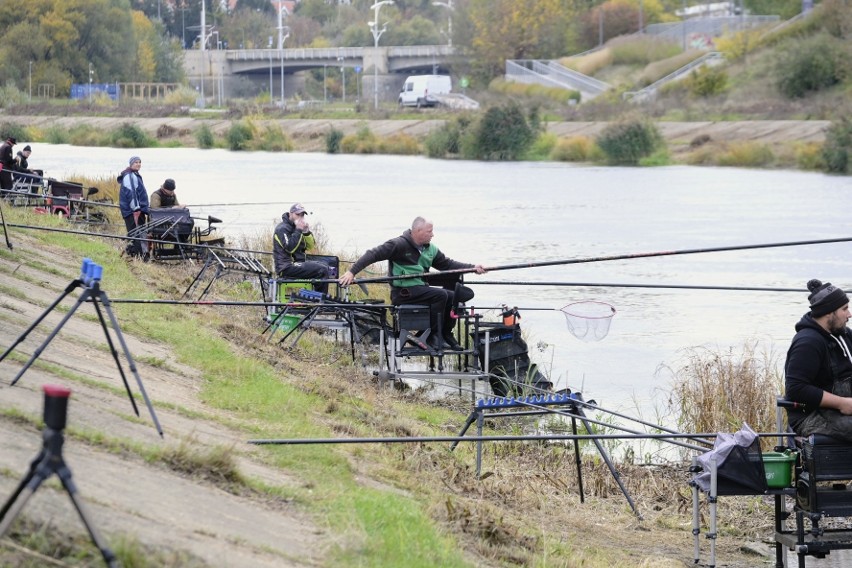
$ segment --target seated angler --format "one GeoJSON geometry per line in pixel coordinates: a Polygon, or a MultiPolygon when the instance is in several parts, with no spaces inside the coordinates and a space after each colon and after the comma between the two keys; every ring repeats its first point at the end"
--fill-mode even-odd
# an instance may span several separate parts
{"type": "Polygon", "coordinates": [[[149,208],[164,208],[183,207],[178,201],[175,193],[176,187],[175,181],[170,178],[165,180],[161,186],[151,194],[149,208]]]}
{"type": "MultiPolygon", "coordinates": [[[[391,277],[426,273],[433,267],[439,270],[473,269],[478,274],[486,273],[486,269],[480,264],[474,265],[456,261],[446,256],[431,242],[433,235],[433,222],[417,216],[413,221],[411,229],[379,246],[365,252],[339,280],[339,285],[348,286],[355,280],[355,275],[369,265],[381,261],[389,261],[388,272],[391,277]]],[[[469,289],[462,287],[466,298],[456,298],[451,285],[458,279],[455,275],[437,275],[437,278],[444,287],[429,286],[423,277],[400,278],[391,281],[391,301],[394,305],[411,304],[427,304],[430,308],[430,326],[434,331],[428,339],[430,346],[438,350],[446,349],[463,350],[452,334],[454,323],[450,313],[455,301],[468,301],[473,295],[469,289]]],[[[432,277],[429,282],[437,283],[432,277]]]]}
{"type": "Polygon", "coordinates": [[[795,327],[796,332],[787,354],[785,365],[785,397],[791,401],[801,404],[803,408],[787,409],[790,427],[799,435],[822,434],[852,442],[852,331],[846,326],[850,318],[849,299],[844,291],[830,284],[815,279],[808,282],[810,311],[803,315],[795,327]]]}
{"type": "MultiPolygon", "coordinates": [[[[282,214],[282,222],[276,226],[273,238],[273,252],[274,268],[276,276],[281,279],[300,280],[328,279],[329,275],[328,265],[322,262],[308,261],[305,253],[315,247],[315,239],[305,218],[308,213],[300,203],[295,203],[289,211],[282,214]]],[[[315,283],[314,289],[323,293],[327,293],[329,283],[315,283]]]]}

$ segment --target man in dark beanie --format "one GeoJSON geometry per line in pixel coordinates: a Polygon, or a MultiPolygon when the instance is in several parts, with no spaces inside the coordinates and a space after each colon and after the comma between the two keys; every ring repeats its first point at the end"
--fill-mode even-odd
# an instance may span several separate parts
{"type": "Polygon", "coordinates": [[[804,406],[788,410],[789,425],[800,435],[823,434],[852,442],[852,331],[846,325],[850,318],[849,300],[844,290],[815,279],[808,282],[810,311],[803,316],[795,326],[796,332],[788,351],[785,366],[785,397],[804,406]]]}
{"type": "Polygon", "coordinates": [[[12,173],[15,167],[13,148],[17,143],[16,139],[12,136],[7,136],[0,146],[0,188],[7,190],[12,189],[13,181],[12,173]]]}
{"type": "Polygon", "coordinates": [[[160,187],[151,194],[149,208],[164,208],[181,207],[183,206],[179,203],[175,194],[176,184],[174,180],[168,177],[160,187]]]}

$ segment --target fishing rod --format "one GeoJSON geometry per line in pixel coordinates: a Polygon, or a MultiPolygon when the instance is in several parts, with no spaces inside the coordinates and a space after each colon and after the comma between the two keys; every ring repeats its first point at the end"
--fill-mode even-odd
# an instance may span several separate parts
{"type": "MultiPolygon", "coordinates": [[[[485,267],[486,272],[516,269],[578,264],[644,258],[705,253],[761,249],[848,242],[852,241],[852,237],[842,237],[844,238],[824,239],[743,245],[724,246],[639,253],[633,253],[547,261],[531,262],[485,267]]],[[[429,272],[370,278],[355,279],[352,283],[382,282],[415,278],[427,278],[444,276],[450,274],[464,274],[476,272],[476,268],[463,268],[436,272],[429,272]]]]}
{"type": "Polygon", "coordinates": [[[308,302],[285,302],[243,301],[198,300],[177,300],[155,299],[111,299],[110,302],[116,304],[148,304],[181,305],[226,306],[271,307],[312,308],[321,306],[335,308],[356,309],[372,309],[376,308],[387,309],[396,307],[390,304],[356,303],[330,303],[308,302]]]}
{"type": "MultiPolygon", "coordinates": [[[[110,202],[82,199],[78,199],[62,195],[55,195],[51,193],[25,192],[21,192],[3,189],[0,192],[19,197],[26,197],[59,200],[63,202],[67,202],[87,204],[95,206],[117,208],[121,206],[110,202]]],[[[87,192],[86,196],[94,195],[100,191],[95,187],[84,188],[87,189],[95,189],[95,192],[87,192]]]]}
{"type": "MultiPolygon", "coordinates": [[[[225,252],[241,252],[267,255],[271,255],[271,252],[259,251],[248,249],[224,248],[220,246],[177,242],[173,240],[161,240],[143,237],[130,237],[126,235],[116,235],[68,229],[64,229],[30,225],[9,223],[8,226],[18,228],[70,234],[99,237],[122,240],[136,240],[149,243],[157,243],[173,245],[180,245],[188,247],[225,252]]],[[[329,280],[335,283],[336,280],[329,280]]],[[[314,282],[323,282],[321,281],[311,281],[314,282]]]]}
{"type": "MultiPolygon", "coordinates": [[[[568,411],[551,408],[541,405],[524,397],[511,397],[514,402],[522,407],[534,410],[538,413],[552,414],[568,418],[576,419],[600,426],[638,435],[643,433],[626,427],[597,420],[584,415],[575,414],[568,411]]],[[[633,417],[628,416],[599,406],[593,401],[584,401],[577,398],[572,398],[571,403],[575,403],[589,409],[607,413],[660,431],[675,434],[680,434],[680,432],[633,417]]],[[[545,389],[531,385],[510,377],[491,373],[482,373],[490,377],[496,378],[503,382],[535,392],[534,396],[552,396],[554,393],[545,389]]],[[[435,385],[441,379],[437,377],[433,378],[426,376],[417,376],[416,379],[435,385]]],[[[704,450],[705,448],[686,443],[673,441],[669,443],[691,449],[704,450]]],[[[465,387],[459,384],[452,389],[474,394],[480,394],[473,388],[465,387]]],[[[710,441],[694,438],[698,442],[710,445],[710,441]]],[[[506,399],[510,397],[495,397],[506,399]]]]}
{"type": "Polygon", "coordinates": [[[292,202],[247,202],[243,203],[227,203],[205,204],[195,204],[187,205],[187,207],[224,207],[247,206],[261,206],[284,205],[292,205],[292,202]]]}
{"type": "Polygon", "coordinates": [[[807,292],[807,290],[798,288],[766,287],[731,286],[697,285],[659,284],[603,283],[568,282],[548,281],[477,281],[472,284],[479,285],[500,285],[523,286],[581,287],[599,287],[632,288],[669,289],[704,290],[739,291],[784,292],[807,292]]]}
{"type": "MultiPolygon", "coordinates": [[[[496,435],[474,436],[430,436],[408,437],[367,437],[345,438],[302,438],[280,439],[258,439],[248,440],[247,443],[258,445],[297,445],[330,444],[387,443],[463,442],[508,441],[556,441],[563,440],[572,441],[595,440],[652,440],[657,439],[665,441],[673,439],[702,437],[711,438],[719,437],[720,433],[681,433],[679,434],[578,434],[496,435]]],[[[759,437],[770,437],[789,436],[789,433],[777,432],[755,434],[759,437]]],[[[708,448],[699,448],[704,452],[708,448]]]]}

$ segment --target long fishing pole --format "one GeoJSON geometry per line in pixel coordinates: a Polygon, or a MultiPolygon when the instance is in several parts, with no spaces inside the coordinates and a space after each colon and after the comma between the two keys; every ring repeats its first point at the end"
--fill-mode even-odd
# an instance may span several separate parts
{"type": "MultiPolygon", "coordinates": [[[[159,243],[173,245],[180,245],[190,248],[219,251],[220,252],[231,252],[252,253],[262,255],[272,255],[271,252],[246,249],[228,248],[212,245],[185,243],[177,242],[173,240],[163,240],[141,237],[130,237],[126,235],[117,235],[68,229],[9,223],[8,226],[17,228],[46,231],[106,238],[122,240],[136,240],[151,243],[159,243]]],[[[313,282],[323,282],[321,281],[310,281],[313,282]]],[[[336,280],[331,280],[331,282],[336,282],[336,280]]]]}
{"type": "MultiPolygon", "coordinates": [[[[515,404],[545,414],[552,414],[568,418],[573,418],[607,428],[611,428],[632,434],[641,434],[643,433],[623,426],[600,421],[583,415],[542,405],[525,397],[517,398],[516,396],[513,400],[515,404]]],[[[599,406],[592,401],[583,401],[572,397],[571,404],[576,403],[589,409],[607,413],[657,430],[677,434],[681,433],[665,427],[612,411],[599,406]]],[[[545,389],[531,385],[510,377],[491,373],[480,373],[495,378],[511,385],[535,392],[534,396],[552,396],[554,393],[545,389]]],[[[442,379],[437,376],[431,377],[424,375],[419,375],[415,378],[434,385],[442,379]]],[[[459,384],[452,389],[474,394],[480,394],[473,388],[465,387],[459,384]]],[[[690,444],[673,441],[669,443],[691,449],[705,450],[704,448],[690,444]]],[[[706,440],[696,439],[697,442],[711,444],[706,440]]],[[[400,376],[406,376],[405,373],[399,373],[400,376]]]]}
{"type": "MultiPolygon", "coordinates": [[[[302,438],[280,439],[258,439],[248,440],[247,443],[258,445],[296,445],[329,444],[387,443],[463,442],[508,441],[535,441],[566,440],[570,441],[597,440],[650,440],[657,439],[664,440],[684,438],[715,438],[721,433],[682,433],[678,434],[591,434],[584,435],[578,434],[497,435],[475,436],[430,436],[408,437],[367,437],[345,438],[302,438]]],[[[777,432],[755,434],[759,437],[770,437],[789,436],[789,433],[777,432]]],[[[706,447],[700,449],[706,452],[706,447]]]]}
{"type": "Polygon", "coordinates": [[[806,292],[806,289],[798,288],[736,286],[661,284],[617,283],[597,283],[575,282],[543,281],[477,281],[472,284],[479,285],[537,286],[568,287],[598,287],[631,288],[668,289],[703,290],[738,291],[783,292],[806,292]]]}
{"type": "MultiPolygon", "coordinates": [[[[852,237],[842,237],[844,238],[824,239],[743,245],[739,245],[676,250],[639,253],[633,253],[592,257],[498,265],[484,268],[489,272],[505,270],[588,263],[656,257],[745,250],[839,243],[852,241],[852,237]]],[[[356,279],[353,283],[383,282],[413,278],[423,278],[438,277],[449,274],[464,274],[476,272],[476,268],[463,268],[443,271],[439,272],[407,274],[392,276],[356,279]]]]}

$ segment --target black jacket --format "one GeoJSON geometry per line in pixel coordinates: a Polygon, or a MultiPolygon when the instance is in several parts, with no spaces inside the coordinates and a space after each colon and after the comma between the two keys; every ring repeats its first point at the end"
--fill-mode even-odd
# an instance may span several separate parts
{"type": "Polygon", "coordinates": [[[13,147],[9,142],[4,141],[0,146],[0,162],[2,165],[4,170],[13,171],[15,164],[13,151],[13,147]]]}
{"type": "MultiPolygon", "coordinates": [[[[389,261],[388,272],[389,276],[415,272],[414,266],[421,265],[423,273],[432,267],[441,271],[457,269],[472,268],[474,265],[456,261],[446,256],[430,243],[423,251],[413,241],[410,230],[406,230],[401,236],[393,238],[378,246],[365,252],[352,266],[349,271],[354,275],[373,263],[383,261],[389,261]],[[421,263],[421,257],[423,253],[435,254],[429,262],[421,263]],[[430,252],[430,247],[434,247],[430,252]]],[[[406,279],[402,285],[423,284],[419,279],[406,279]]],[[[400,285],[396,281],[393,285],[400,285]]]]}
{"type": "Polygon", "coordinates": [[[301,263],[306,261],[306,251],[313,249],[315,243],[315,239],[310,231],[302,233],[289,218],[285,213],[282,217],[282,222],[276,226],[273,239],[273,257],[275,273],[277,274],[294,263],[301,263]]]}
{"type": "Polygon", "coordinates": [[[795,326],[797,332],[790,345],[785,364],[785,398],[807,405],[805,411],[790,409],[788,413],[789,423],[794,428],[805,416],[807,411],[818,408],[825,391],[831,392],[835,380],[852,376],[852,356],[849,351],[852,347],[852,330],[845,328],[840,334],[830,334],[817,324],[809,314],[805,314],[795,326]]]}

